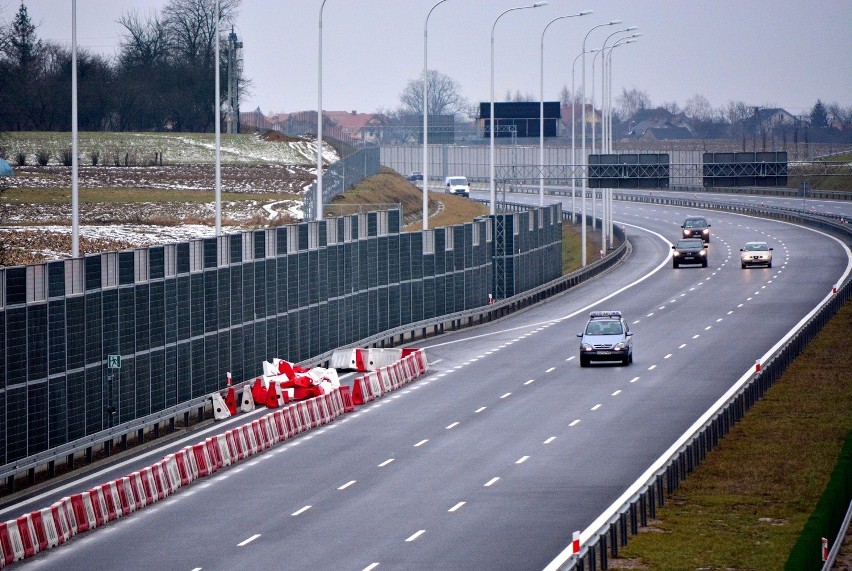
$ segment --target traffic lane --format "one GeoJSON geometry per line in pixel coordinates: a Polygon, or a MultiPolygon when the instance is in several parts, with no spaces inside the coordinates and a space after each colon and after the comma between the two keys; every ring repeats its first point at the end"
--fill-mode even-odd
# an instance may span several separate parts
{"type": "Polygon", "coordinates": [[[848,221],[852,215],[852,201],[818,199],[795,197],[782,197],[738,194],[734,195],[723,193],[684,191],[668,191],[664,190],[640,191],[618,190],[622,193],[649,196],[676,198],[690,198],[698,200],[712,200],[720,202],[733,202],[758,206],[768,206],[798,210],[806,210],[815,214],[824,213],[844,217],[848,221]]]}
{"type": "MultiPolygon", "coordinates": [[[[498,387],[498,390],[503,390],[503,388],[502,387],[498,387]]],[[[600,410],[602,409],[597,409],[600,410]]],[[[304,512],[307,513],[309,512],[304,512]]],[[[250,535],[249,537],[251,537],[250,535]]],[[[502,395],[501,394],[501,396],[502,396],[502,395]]],[[[554,400],[555,400],[555,399],[554,398],[554,400]]],[[[549,401],[548,400],[548,402],[549,402],[549,401]]],[[[570,423],[569,422],[569,424],[570,424],[570,423]]],[[[576,425],[575,424],[575,426],[576,426],[576,425]]],[[[310,511],[310,510],[309,509],[309,511],[310,511]]],[[[294,511],[294,513],[295,513],[295,512],[294,511]]],[[[570,527],[570,526],[569,525],[569,527],[570,527]]],[[[415,533],[416,533],[416,532],[415,531],[415,533]]]]}

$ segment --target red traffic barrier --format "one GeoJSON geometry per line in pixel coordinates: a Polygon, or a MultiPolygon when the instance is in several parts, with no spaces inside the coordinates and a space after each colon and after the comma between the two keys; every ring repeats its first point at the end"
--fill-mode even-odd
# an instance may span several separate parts
{"type": "Polygon", "coordinates": [[[90,496],[84,493],[80,493],[70,496],[70,500],[77,526],[77,532],[82,533],[95,528],[97,524],[90,496]]]}
{"type": "Polygon", "coordinates": [[[136,498],[137,494],[134,490],[134,484],[129,476],[125,476],[115,481],[118,488],[119,494],[122,504],[122,510],[124,515],[131,513],[142,507],[137,503],[136,498]]]}
{"type": "MultiPolygon", "coordinates": [[[[355,404],[353,395],[349,386],[340,386],[339,389],[339,394],[342,400],[343,409],[345,413],[349,413],[355,411],[355,404]]],[[[360,388],[360,382],[356,385],[360,388]]],[[[361,403],[363,405],[363,399],[361,403]]]]}
{"type": "Polygon", "coordinates": [[[252,387],[251,392],[255,405],[266,405],[267,399],[267,390],[263,386],[263,384],[260,378],[256,378],[254,383],[252,387]]]}
{"type": "Polygon", "coordinates": [[[575,554],[579,553],[580,549],[580,531],[574,531],[572,538],[572,553],[575,554]]]}
{"type": "Polygon", "coordinates": [[[755,363],[755,372],[760,372],[761,370],[761,364],[760,360],[757,360],[755,363]]]}
{"type": "Polygon", "coordinates": [[[24,552],[23,558],[28,558],[38,553],[39,548],[35,530],[32,523],[31,513],[20,517],[15,520],[19,536],[24,552]]]}
{"type": "Polygon", "coordinates": [[[0,524],[0,551],[2,555],[0,562],[4,566],[9,565],[13,562],[24,558],[25,552],[18,529],[17,521],[12,520],[0,524]]]}
{"type": "Polygon", "coordinates": [[[225,401],[227,407],[230,413],[234,416],[237,412],[237,401],[234,387],[229,385],[226,396],[225,401]]]}

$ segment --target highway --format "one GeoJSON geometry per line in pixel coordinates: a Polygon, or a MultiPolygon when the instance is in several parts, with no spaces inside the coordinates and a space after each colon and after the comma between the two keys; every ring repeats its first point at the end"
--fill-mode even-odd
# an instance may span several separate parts
{"type": "MultiPolygon", "coordinates": [[[[626,227],[633,247],[632,255],[615,270],[554,299],[496,322],[424,342],[432,372],[412,384],[330,424],[202,480],[159,503],[16,565],[24,569],[143,569],[212,570],[216,569],[455,570],[542,570],[569,542],[573,531],[584,529],[745,372],[824,298],[849,269],[849,250],[829,236],[790,224],[739,215],[637,203],[615,203],[615,222],[626,227]],[[577,336],[592,309],[621,309],[634,331],[634,362],[631,366],[603,365],[579,368],[577,336]],[[678,238],[684,217],[701,213],[713,224],[708,267],[671,268],[670,243],[678,238]],[[766,239],[775,250],[773,268],[740,269],[738,254],[742,243],[766,239]]],[[[144,465],[163,457],[160,449],[144,465]]],[[[517,197],[537,204],[537,196],[517,197]]],[[[130,472],[122,466],[113,478],[130,472]]]]}

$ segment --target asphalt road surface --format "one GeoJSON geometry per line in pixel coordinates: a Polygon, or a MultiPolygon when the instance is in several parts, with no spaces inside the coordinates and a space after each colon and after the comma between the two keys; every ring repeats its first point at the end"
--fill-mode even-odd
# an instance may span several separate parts
{"type": "MultiPolygon", "coordinates": [[[[585,529],[611,503],[744,373],[826,296],[849,267],[849,251],[832,237],[790,224],[738,215],[634,203],[615,203],[615,220],[626,228],[633,246],[632,255],[614,271],[539,305],[494,323],[424,342],[431,367],[429,375],[324,427],[195,483],[170,498],[17,565],[34,569],[214,570],[218,569],[453,570],[541,570],[569,543],[573,531],[585,529]],[[634,330],[634,364],[627,366],[602,364],[580,369],[576,333],[582,330],[590,310],[620,309],[634,330]],[[669,244],[678,238],[684,217],[702,214],[713,224],[708,267],[687,266],[672,270],[669,244]],[[766,239],[774,249],[774,268],[740,269],[738,254],[742,243],[766,239]]],[[[143,466],[161,458],[164,451],[156,449],[143,466]]],[[[74,493],[73,483],[59,494],[74,493]]]]}

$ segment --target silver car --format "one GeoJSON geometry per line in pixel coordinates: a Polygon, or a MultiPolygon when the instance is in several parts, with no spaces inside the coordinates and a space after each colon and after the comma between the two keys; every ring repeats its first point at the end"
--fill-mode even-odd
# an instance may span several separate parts
{"type": "Polygon", "coordinates": [[[617,361],[626,366],[633,362],[633,347],[632,338],[633,334],[630,330],[620,311],[592,311],[584,331],[576,335],[580,338],[580,367],[587,367],[592,360],[599,361],[617,361]]]}
{"type": "Polygon", "coordinates": [[[773,249],[765,242],[753,241],[755,242],[748,242],[740,250],[741,267],[744,269],[751,265],[764,265],[770,269],[772,266],[772,253],[773,249]]]}

